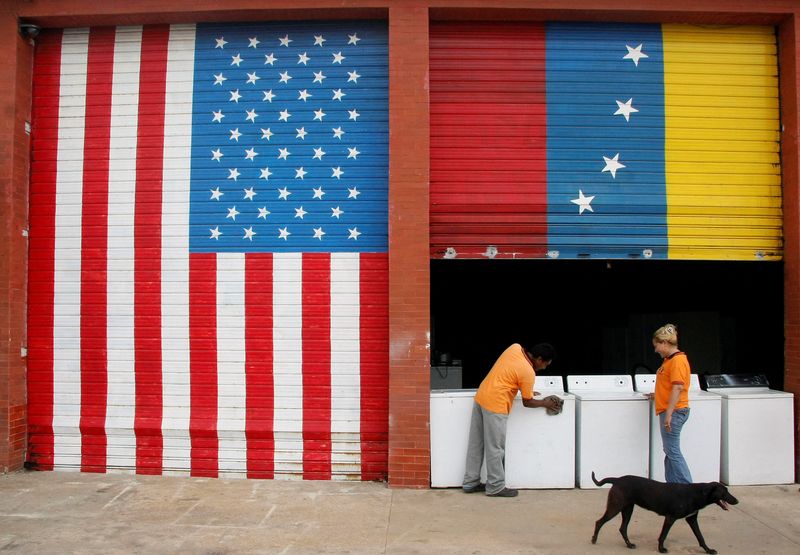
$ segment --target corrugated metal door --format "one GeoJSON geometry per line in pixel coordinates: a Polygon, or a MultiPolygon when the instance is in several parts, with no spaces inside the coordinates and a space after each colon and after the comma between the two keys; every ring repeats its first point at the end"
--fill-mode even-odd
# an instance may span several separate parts
{"type": "Polygon", "coordinates": [[[778,259],[782,258],[778,83],[775,32],[769,27],[700,27],[681,25],[587,24],[432,24],[431,37],[431,257],[579,258],[778,259]]]}
{"type": "Polygon", "coordinates": [[[236,475],[260,478],[373,479],[386,476],[388,428],[388,289],[387,285],[388,95],[387,29],[384,22],[361,22],[159,26],[79,29],[42,33],[35,56],[29,293],[29,461],[34,467],[103,472],[117,469],[150,474],[185,472],[200,476],[236,475]]]}

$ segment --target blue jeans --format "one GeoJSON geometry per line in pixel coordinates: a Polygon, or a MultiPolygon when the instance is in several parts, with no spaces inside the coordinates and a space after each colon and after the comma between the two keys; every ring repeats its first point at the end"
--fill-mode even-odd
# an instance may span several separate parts
{"type": "Polygon", "coordinates": [[[683,426],[689,418],[690,408],[682,408],[673,410],[671,421],[671,430],[667,431],[664,426],[666,411],[659,414],[659,419],[663,448],[665,455],[665,476],[666,482],[681,483],[692,483],[692,477],[689,469],[680,449],[680,434],[683,426]]]}

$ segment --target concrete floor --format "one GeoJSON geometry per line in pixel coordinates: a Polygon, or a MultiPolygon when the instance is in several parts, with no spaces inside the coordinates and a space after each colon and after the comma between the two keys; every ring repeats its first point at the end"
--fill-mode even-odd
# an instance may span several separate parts
{"type": "MultiPolygon", "coordinates": [[[[584,554],[599,555],[629,553],[618,532],[619,517],[605,525],[595,546],[589,542],[595,520],[603,513],[607,490],[523,490],[516,499],[499,499],[453,490],[393,490],[380,483],[257,481],[52,472],[21,472],[0,477],[0,552],[45,554],[90,553],[106,554],[161,553],[216,554],[280,553],[426,554],[433,553],[474,554],[584,554]]],[[[727,512],[714,505],[702,511],[699,522],[708,544],[724,555],[765,553],[772,555],[800,553],[800,492],[797,485],[730,487],[741,503],[727,512]]],[[[637,507],[629,528],[630,540],[638,545],[637,553],[656,553],[662,518],[637,507]]],[[[686,522],[677,522],[671,531],[666,544],[672,554],[703,553],[686,522]]]]}

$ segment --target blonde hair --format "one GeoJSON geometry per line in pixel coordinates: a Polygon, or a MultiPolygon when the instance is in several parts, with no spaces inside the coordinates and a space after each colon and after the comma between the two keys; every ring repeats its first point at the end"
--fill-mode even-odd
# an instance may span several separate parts
{"type": "Polygon", "coordinates": [[[674,345],[678,345],[678,335],[677,326],[668,323],[656,330],[653,335],[653,341],[664,342],[674,345]]]}

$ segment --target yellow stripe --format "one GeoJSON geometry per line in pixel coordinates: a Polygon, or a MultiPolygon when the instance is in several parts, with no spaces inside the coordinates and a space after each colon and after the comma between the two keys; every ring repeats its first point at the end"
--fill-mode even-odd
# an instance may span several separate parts
{"type": "Polygon", "coordinates": [[[780,259],[782,255],[782,229],[779,133],[778,71],[774,28],[768,27],[749,27],[663,25],[667,218],[669,233],[669,258],[733,260],[780,259]]]}

